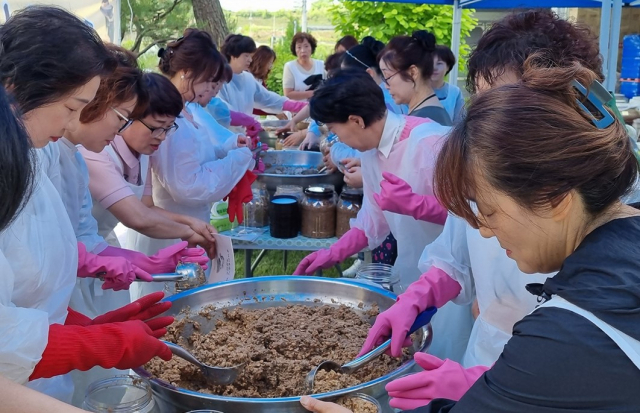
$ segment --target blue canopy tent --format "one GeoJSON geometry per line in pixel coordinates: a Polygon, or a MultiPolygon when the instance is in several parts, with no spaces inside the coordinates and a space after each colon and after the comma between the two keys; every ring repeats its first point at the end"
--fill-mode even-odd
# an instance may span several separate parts
{"type": "MultiPolygon", "coordinates": [[[[603,57],[603,71],[606,77],[605,84],[608,90],[613,90],[615,86],[617,65],[618,47],[620,32],[620,23],[623,4],[627,3],[631,5],[640,6],[640,0],[383,0],[387,2],[423,4],[446,5],[454,6],[453,24],[451,49],[457,54],[460,44],[460,36],[462,9],[507,9],[530,8],[577,8],[602,8],[600,40],[600,51],[603,57]]],[[[457,62],[451,71],[450,79],[457,79],[459,71],[457,62]]],[[[356,0],[360,1],[378,1],[376,0],[356,0]]]]}

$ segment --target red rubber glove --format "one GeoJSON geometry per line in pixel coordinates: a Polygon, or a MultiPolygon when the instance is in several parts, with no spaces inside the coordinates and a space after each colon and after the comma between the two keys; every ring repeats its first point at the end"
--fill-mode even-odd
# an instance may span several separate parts
{"type": "Polygon", "coordinates": [[[92,324],[92,319],[68,307],[68,314],[64,325],[68,325],[87,326],[92,324]]]}
{"type": "Polygon", "coordinates": [[[435,267],[431,267],[426,273],[422,274],[418,280],[410,285],[404,293],[398,296],[397,302],[388,309],[377,316],[375,322],[369,331],[368,336],[358,356],[365,354],[391,336],[390,354],[394,357],[400,357],[402,353],[402,347],[411,343],[405,338],[417,316],[429,307],[433,306],[440,308],[460,293],[461,289],[460,284],[443,271],[435,267]]]}
{"type": "Polygon", "coordinates": [[[228,202],[228,213],[230,222],[234,222],[237,217],[239,223],[242,224],[243,220],[243,204],[250,202],[253,198],[251,187],[251,184],[256,180],[256,176],[250,171],[246,171],[244,175],[231,192],[223,199],[228,202]]]}
{"type": "Polygon", "coordinates": [[[391,398],[389,403],[391,407],[403,410],[412,410],[430,403],[433,399],[441,398],[458,401],[470,388],[490,367],[478,366],[466,369],[459,364],[448,359],[442,360],[434,356],[423,353],[415,353],[414,358],[424,371],[395,380],[387,384],[385,388],[391,398]]]}
{"type": "Polygon", "coordinates": [[[364,232],[357,228],[352,228],[347,232],[335,243],[328,249],[320,250],[312,253],[303,259],[297,267],[293,275],[311,275],[319,269],[325,269],[343,261],[350,256],[360,251],[368,245],[368,240],[364,232]]]}
{"type": "Polygon", "coordinates": [[[381,183],[381,190],[380,194],[373,194],[374,198],[382,210],[414,217],[414,219],[444,225],[448,212],[438,201],[435,196],[429,195],[421,195],[414,193],[410,185],[400,178],[388,172],[383,172],[383,180],[381,183]]]}
{"type": "Polygon", "coordinates": [[[188,241],[182,241],[173,245],[160,250],[155,255],[149,256],[136,251],[113,247],[110,246],[100,253],[101,256],[120,257],[125,258],[136,266],[150,273],[158,274],[163,273],[173,273],[180,262],[192,262],[200,264],[205,270],[208,266],[209,258],[204,255],[206,251],[202,248],[187,248],[188,241]]]}
{"type": "Polygon", "coordinates": [[[96,366],[100,366],[107,369],[111,368],[126,369],[138,367],[157,356],[166,361],[171,360],[172,354],[168,347],[159,340],[166,332],[166,327],[173,322],[173,317],[165,317],[146,323],[139,320],[90,326],[66,326],[55,324],[49,326],[48,342],[41,359],[35,368],[29,379],[48,378],[65,374],[73,370],[86,371],[96,366]]]}
{"type": "MultiPolygon", "coordinates": [[[[117,256],[116,257],[99,255],[93,254],[86,251],[86,247],[80,242],[78,242],[78,277],[104,278],[105,281],[102,286],[102,289],[112,289],[116,291],[129,289],[130,284],[137,278],[147,281],[151,281],[152,277],[149,273],[130,263],[126,258],[117,256]]],[[[112,249],[116,249],[112,247],[108,247],[105,251],[112,249]]]]}
{"type": "Polygon", "coordinates": [[[115,310],[106,313],[97,317],[91,321],[91,325],[95,325],[136,320],[144,321],[145,322],[163,313],[172,307],[172,302],[158,302],[164,298],[164,292],[156,292],[147,295],[127,305],[115,310]]]}
{"type": "Polygon", "coordinates": [[[283,110],[295,113],[299,112],[308,105],[308,102],[298,101],[288,100],[284,102],[283,106],[283,110]]]}

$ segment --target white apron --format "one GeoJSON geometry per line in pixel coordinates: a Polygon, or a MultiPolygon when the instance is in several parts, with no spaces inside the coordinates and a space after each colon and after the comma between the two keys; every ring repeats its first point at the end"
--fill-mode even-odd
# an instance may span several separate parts
{"type": "Polygon", "coordinates": [[[75,233],[58,192],[48,177],[46,168],[41,161],[43,153],[37,149],[36,153],[39,159],[33,194],[23,209],[10,226],[0,233],[0,341],[0,374],[15,382],[19,383],[65,402],[70,402],[73,389],[71,378],[67,375],[27,382],[47,345],[49,324],[64,324],[67,316],[67,308],[76,280],[78,252],[75,233]]]}
{"type": "Polygon", "coordinates": [[[552,307],[564,309],[575,313],[585,318],[591,322],[616,343],[621,350],[625,353],[638,369],[640,369],[640,341],[637,340],[612,326],[598,318],[592,313],[577,306],[555,294],[552,299],[547,301],[539,306],[534,311],[543,307],[552,307]]]}
{"type": "MultiPolygon", "coordinates": [[[[380,193],[380,183],[383,172],[387,171],[394,174],[407,182],[417,194],[433,195],[431,179],[439,145],[449,128],[427,120],[388,113],[387,123],[384,134],[394,133],[400,136],[386,159],[378,150],[365,151],[361,156],[363,180],[365,182],[363,206],[357,218],[351,222],[351,226],[363,229],[369,241],[369,248],[374,248],[380,245],[390,231],[396,237],[398,245],[398,255],[394,268],[400,273],[402,285],[405,289],[422,275],[418,265],[423,249],[435,240],[442,231],[442,225],[416,220],[411,216],[382,211],[373,198],[373,193],[380,193]],[[395,123],[397,125],[392,132],[388,126],[395,123]]],[[[458,305],[454,303],[448,303],[440,309],[431,322],[434,332],[434,337],[429,352],[442,359],[447,358],[460,362],[467,345],[473,322],[470,305],[458,305]]]]}

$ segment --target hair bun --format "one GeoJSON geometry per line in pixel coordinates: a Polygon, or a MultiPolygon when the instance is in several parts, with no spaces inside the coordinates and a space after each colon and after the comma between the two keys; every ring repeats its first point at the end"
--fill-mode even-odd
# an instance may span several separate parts
{"type": "Polygon", "coordinates": [[[436,40],[435,36],[431,33],[427,31],[423,30],[419,30],[412,33],[412,38],[418,42],[423,49],[428,52],[434,52],[436,48],[436,40]]]}
{"type": "Polygon", "coordinates": [[[383,50],[385,46],[382,42],[377,40],[373,37],[372,36],[368,36],[364,38],[363,38],[361,42],[361,45],[365,46],[366,48],[372,52],[374,56],[376,56],[383,50]]]}

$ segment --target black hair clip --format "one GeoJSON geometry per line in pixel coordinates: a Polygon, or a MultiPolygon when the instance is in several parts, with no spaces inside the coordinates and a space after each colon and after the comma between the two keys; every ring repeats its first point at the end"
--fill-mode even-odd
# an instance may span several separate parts
{"type": "Polygon", "coordinates": [[[572,80],[572,85],[586,101],[584,102],[580,99],[575,99],[578,105],[597,128],[604,129],[613,124],[615,120],[612,114],[606,110],[605,105],[611,98],[611,96],[601,83],[596,80],[591,83],[588,91],[581,83],[576,80],[572,80]],[[588,104],[592,108],[587,108],[586,104],[588,104]]]}

